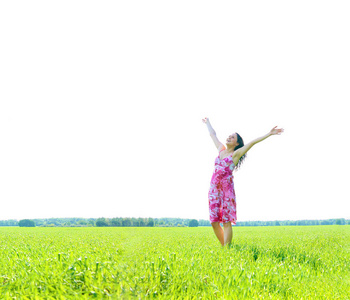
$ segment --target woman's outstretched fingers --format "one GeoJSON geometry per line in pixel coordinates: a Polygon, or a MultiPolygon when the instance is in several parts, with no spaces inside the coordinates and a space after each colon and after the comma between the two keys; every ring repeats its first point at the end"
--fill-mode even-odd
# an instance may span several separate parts
{"type": "Polygon", "coordinates": [[[271,129],[270,134],[273,135],[279,135],[285,130],[282,128],[277,128],[277,126],[275,126],[275,127],[271,129]]]}

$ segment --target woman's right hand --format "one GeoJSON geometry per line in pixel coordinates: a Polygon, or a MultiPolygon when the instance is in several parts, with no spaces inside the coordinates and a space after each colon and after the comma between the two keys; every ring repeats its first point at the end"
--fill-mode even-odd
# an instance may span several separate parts
{"type": "Polygon", "coordinates": [[[205,118],[201,120],[204,121],[202,122],[206,124],[209,123],[209,118],[205,118]]]}

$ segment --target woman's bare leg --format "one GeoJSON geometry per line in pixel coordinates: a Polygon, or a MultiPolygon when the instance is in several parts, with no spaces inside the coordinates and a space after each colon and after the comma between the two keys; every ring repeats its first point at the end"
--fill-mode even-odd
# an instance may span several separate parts
{"type": "Polygon", "coordinates": [[[223,244],[224,246],[229,245],[231,244],[232,238],[232,227],[231,222],[228,222],[223,224],[224,226],[224,244],[223,244]]]}
{"type": "Polygon", "coordinates": [[[217,237],[222,245],[223,247],[224,245],[224,232],[219,222],[215,222],[211,223],[211,224],[217,237]]]}

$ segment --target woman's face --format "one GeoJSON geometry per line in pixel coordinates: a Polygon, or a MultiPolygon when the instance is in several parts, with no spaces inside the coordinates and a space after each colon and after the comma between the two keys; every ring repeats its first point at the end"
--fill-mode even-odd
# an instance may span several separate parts
{"type": "Polygon", "coordinates": [[[236,147],[234,146],[238,145],[237,140],[237,134],[235,133],[233,134],[232,134],[227,138],[226,143],[228,145],[232,146],[236,147]]]}

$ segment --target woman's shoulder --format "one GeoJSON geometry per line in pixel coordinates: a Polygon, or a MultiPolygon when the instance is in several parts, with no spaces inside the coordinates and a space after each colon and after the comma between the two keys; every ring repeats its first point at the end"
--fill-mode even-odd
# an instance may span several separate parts
{"type": "Polygon", "coordinates": [[[227,149],[223,146],[218,148],[219,154],[223,151],[227,149]]]}

